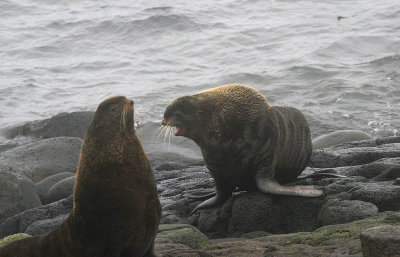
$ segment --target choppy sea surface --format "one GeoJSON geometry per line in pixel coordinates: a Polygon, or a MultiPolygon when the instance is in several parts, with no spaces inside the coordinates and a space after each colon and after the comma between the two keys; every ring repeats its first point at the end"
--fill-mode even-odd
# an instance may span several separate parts
{"type": "Polygon", "coordinates": [[[62,112],[94,110],[101,101],[110,96],[125,95],[135,100],[135,107],[142,123],[156,123],[161,121],[164,109],[169,101],[176,97],[195,93],[205,89],[228,83],[244,83],[259,89],[273,105],[284,105],[297,107],[307,115],[314,136],[340,129],[360,129],[374,136],[400,135],[400,2],[392,0],[304,0],[252,0],[188,1],[68,0],[0,0],[0,129],[34,120],[48,118],[62,112]]]}

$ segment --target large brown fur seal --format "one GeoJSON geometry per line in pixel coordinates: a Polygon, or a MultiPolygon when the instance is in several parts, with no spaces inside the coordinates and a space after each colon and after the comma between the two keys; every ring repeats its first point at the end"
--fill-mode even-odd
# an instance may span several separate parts
{"type": "Polygon", "coordinates": [[[301,112],[294,108],[288,107],[270,107],[266,98],[255,89],[246,85],[236,84],[231,84],[217,87],[191,96],[179,97],[170,102],[165,110],[163,124],[176,127],[174,135],[187,137],[195,141],[200,147],[204,160],[216,183],[216,193],[198,197],[198,199],[206,199],[212,197],[197,206],[192,213],[201,208],[216,206],[225,202],[236,188],[240,190],[253,191],[259,190],[266,193],[310,197],[316,197],[322,195],[322,191],[298,186],[294,187],[283,186],[278,183],[293,182],[305,168],[312,154],[312,146],[309,125],[301,112]]]}
{"type": "Polygon", "coordinates": [[[134,131],[133,110],[133,101],[121,96],[109,98],[100,104],[89,127],[83,142],[77,173],[76,183],[74,191],[74,201],[73,212],[69,217],[58,229],[43,235],[24,239],[9,243],[0,249],[0,257],[112,257],[116,256],[147,257],[154,256],[154,241],[160,220],[161,210],[153,173],[141,144],[134,131]]]}

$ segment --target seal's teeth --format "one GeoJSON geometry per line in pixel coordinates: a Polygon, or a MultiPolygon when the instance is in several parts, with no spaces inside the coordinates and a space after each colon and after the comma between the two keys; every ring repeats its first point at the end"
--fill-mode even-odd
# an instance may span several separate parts
{"type": "Polygon", "coordinates": [[[181,128],[177,127],[175,131],[174,129],[174,135],[178,135],[181,131],[181,128]]]}

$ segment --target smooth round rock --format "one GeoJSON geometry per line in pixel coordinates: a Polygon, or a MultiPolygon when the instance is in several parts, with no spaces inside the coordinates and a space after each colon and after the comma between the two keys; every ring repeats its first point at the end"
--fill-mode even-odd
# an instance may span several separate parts
{"type": "Polygon", "coordinates": [[[71,176],[60,181],[53,185],[49,190],[45,198],[45,202],[46,204],[54,202],[65,198],[73,194],[74,187],[75,183],[75,177],[77,176],[71,176]]]}
{"type": "Polygon", "coordinates": [[[319,212],[318,219],[322,227],[323,226],[337,224],[341,224],[363,219],[378,216],[378,207],[372,203],[355,200],[341,200],[333,199],[335,200],[330,200],[325,203],[319,212]]]}
{"type": "Polygon", "coordinates": [[[366,133],[362,131],[356,130],[341,130],[330,133],[331,134],[322,135],[318,137],[313,140],[313,149],[319,149],[328,147],[339,144],[355,141],[366,140],[371,139],[371,137],[366,133]]]}
{"type": "Polygon", "coordinates": [[[63,173],[56,174],[48,177],[35,184],[35,188],[36,192],[41,200],[44,202],[48,192],[50,188],[58,182],[64,179],[75,175],[71,172],[61,172],[63,173]]]}

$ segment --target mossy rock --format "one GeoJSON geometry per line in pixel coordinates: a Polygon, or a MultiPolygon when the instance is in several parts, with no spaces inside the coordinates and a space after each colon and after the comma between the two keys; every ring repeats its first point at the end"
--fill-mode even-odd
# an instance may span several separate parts
{"type": "Polygon", "coordinates": [[[202,233],[196,228],[190,225],[182,224],[163,224],[159,226],[159,230],[158,237],[170,239],[173,243],[186,245],[194,249],[201,249],[209,244],[209,239],[202,233]]]}
{"type": "Polygon", "coordinates": [[[24,238],[31,237],[30,235],[23,233],[18,233],[20,234],[15,234],[5,237],[4,238],[0,240],[0,247],[1,247],[13,241],[20,240],[24,238]]]}
{"type": "Polygon", "coordinates": [[[319,228],[312,232],[303,232],[288,234],[276,235],[264,237],[261,239],[277,243],[281,245],[294,244],[305,244],[313,246],[316,246],[328,244],[333,240],[341,239],[348,240],[359,239],[360,233],[366,229],[376,226],[383,225],[400,225],[400,213],[384,218],[377,218],[365,219],[345,224],[332,225],[326,226],[319,228]]]}
{"type": "Polygon", "coordinates": [[[383,218],[374,218],[361,220],[345,224],[331,225],[320,228],[312,232],[302,232],[287,234],[265,236],[249,240],[237,241],[230,241],[211,244],[204,249],[209,253],[219,256],[241,256],[264,257],[270,256],[277,257],[281,256],[288,257],[324,256],[328,257],[339,256],[361,256],[361,245],[359,240],[361,232],[369,228],[381,225],[400,225],[400,214],[399,213],[383,218]]]}
{"type": "Polygon", "coordinates": [[[242,235],[241,234],[241,238],[252,239],[262,237],[268,236],[272,235],[272,234],[265,231],[251,231],[253,232],[246,233],[242,235]]]}

